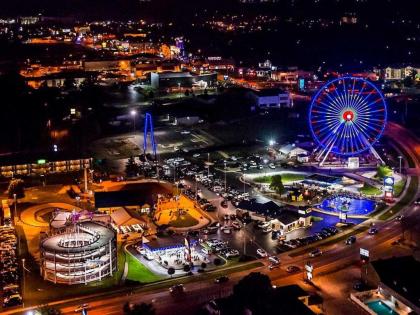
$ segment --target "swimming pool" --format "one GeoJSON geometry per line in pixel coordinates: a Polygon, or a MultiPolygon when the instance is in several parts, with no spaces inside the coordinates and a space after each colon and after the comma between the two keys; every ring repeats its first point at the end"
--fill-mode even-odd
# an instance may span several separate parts
{"type": "Polygon", "coordinates": [[[377,314],[380,315],[398,315],[398,313],[396,312],[387,305],[382,301],[381,300],[378,300],[367,303],[366,305],[377,314]]]}
{"type": "Polygon", "coordinates": [[[368,199],[348,197],[343,195],[342,197],[341,195],[326,199],[318,206],[323,210],[338,213],[341,211],[345,212],[351,215],[366,215],[370,213],[375,209],[376,205],[375,201],[370,200],[368,199]]]}

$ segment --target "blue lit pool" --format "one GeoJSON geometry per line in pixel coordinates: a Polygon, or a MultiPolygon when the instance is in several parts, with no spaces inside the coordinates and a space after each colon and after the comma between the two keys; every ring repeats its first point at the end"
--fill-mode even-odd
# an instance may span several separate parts
{"type": "Polygon", "coordinates": [[[393,310],[387,305],[380,300],[376,300],[368,303],[366,305],[377,314],[380,315],[398,315],[398,313],[393,310]]]}
{"type": "Polygon", "coordinates": [[[336,196],[334,197],[325,199],[318,207],[324,210],[337,213],[341,211],[345,212],[351,215],[366,215],[370,213],[374,210],[376,205],[375,201],[369,200],[370,199],[355,198],[344,196],[336,196]]]}

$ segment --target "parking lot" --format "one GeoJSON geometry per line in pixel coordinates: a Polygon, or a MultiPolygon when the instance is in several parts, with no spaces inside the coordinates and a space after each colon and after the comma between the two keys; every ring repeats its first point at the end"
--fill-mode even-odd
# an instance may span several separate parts
{"type": "Polygon", "coordinates": [[[5,225],[0,227],[0,240],[1,244],[0,251],[0,258],[1,274],[0,278],[2,286],[1,293],[2,291],[2,307],[8,307],[17,306],[22,304],[22,298],[20,292],[20,270],[17,257],[17,238],[15,230],[12,226],[5,225]]]}

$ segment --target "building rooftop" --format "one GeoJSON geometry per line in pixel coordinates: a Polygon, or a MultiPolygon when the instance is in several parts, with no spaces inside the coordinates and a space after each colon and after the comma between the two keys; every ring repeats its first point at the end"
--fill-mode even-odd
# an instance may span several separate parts
{"type": "Polygon", "coordinates": [[[98,208],[124,207],[129,206],[142,206],[145,204],[153,205],[156,199],[158,194],[167,194],[171,193],[170,189],[162,184],[155,182],[149,182],[145,183],[126,185],[131,187],[124,187],[120,190],[116,191],[107,191],[95,192],[95,207],[98,208]]]}
{"type": "Polygon", "coordinates": [[[282,207],[275,203],[276,202],[271,201],[264,203],[259,203],[254,200],[247,201],[243,200],[238,204],[237,208],[257,213],[266,216],[277,219],[284,224],[289,224],[298,220],[301,216],[298,212],[286,207],[282,207]]]}
{"type": "Polygon", "coordinates": [[[381,282],[418,307],[420,307],[420,283],[418,280],[420,277],[420,261],[415,260],[413,256],[405,256],[401,257],[395,257],[387,259],[382,259],[370,262],[371,264],[379,276],[381,282]]]}
{"type": "Polygon", "coordinates": [[[272,88],[268,89],[264,89],[257,91],[254,92],[260,97],[261,97],[277,96],[281,94],[285,94],[289,93],[281,89],[275,88],[272,88]]]}

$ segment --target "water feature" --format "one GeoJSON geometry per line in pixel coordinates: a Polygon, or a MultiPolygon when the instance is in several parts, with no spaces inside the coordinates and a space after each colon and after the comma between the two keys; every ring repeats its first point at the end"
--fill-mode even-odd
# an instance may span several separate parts
{"type": "Polygon", "coordinates": [[[376,206],[376,202],[372,200],[354,197],[350,197],[343,195],[336,195],[338,196],[331,197],[324,200],[318,207],[323,210],[336,213],[345,212],[350,215],[367,215],[373,211],[374,211],[376,206]]]}

